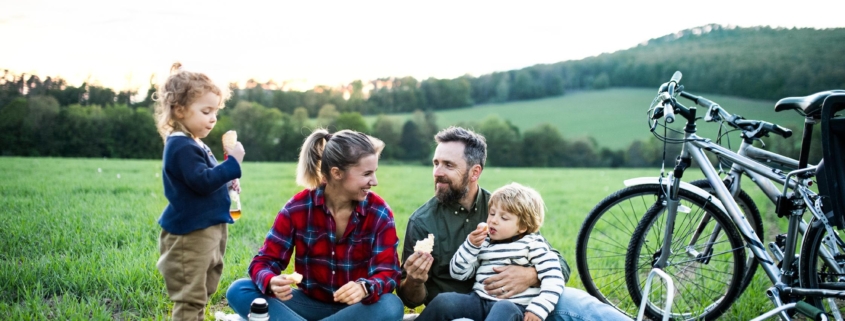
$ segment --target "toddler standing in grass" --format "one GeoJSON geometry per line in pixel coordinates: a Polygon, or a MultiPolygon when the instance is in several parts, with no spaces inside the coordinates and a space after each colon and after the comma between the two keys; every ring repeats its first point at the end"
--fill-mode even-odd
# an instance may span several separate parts
{"type": "Polygon", "coordinates": [[[229,92],[213,83],[205,74],[183,70],[180,63],[175,63],[167,80],[156,92],[157,100],[155,115],[158,130],[165,142],[163,156],[163,177],[164,193],[169,202],[158,221],[162,229],[159,240],[160,257],[157,263],[157,268],[163,276],[169,297],[174,302],[172,320],[203,320],[205,307],[210,296],[216,291],[223,269],[223,260],[227,239],[227,224],[235,223],[229,213],[230,201],[228,191],[229,184],[239,191],[236,179],[241,177],[241,165],[245,152],[241,143],[225,150],[230,157],[219,165],[209,148],[200,140],[207,136],[215,126],[218,111],[229,97],[229,92]]]}
{"type": "Polygon", "coordinates": [[[544,239],[538,232],[544,220],[544,203],[539,193],[532,189],[516,183],[512,183],[496,190],[490,196],[488,216],[486,224],[480,224],[475,231],[471,232],[452,258],[450,265],[450,273],[453,278],[460,280],[466,280],[475,275],[476,281],[470,294],[450,292],[437,295],[423,311],[416,321],[441,320],[451,320],[461,318],[477,320],[544,320],[554,308],[564,288],[565,283],[557,255],[551,251],[544,239]],[[494,268],[508,265],[534,266],[540,281],[540,287],[531,287],[522,292],[511,295],[508,299],[499,299],[498,296],[506,294],[509,290],[501,287],[490,293],[485,290],[484,280],[495,274],[494,268]]]}

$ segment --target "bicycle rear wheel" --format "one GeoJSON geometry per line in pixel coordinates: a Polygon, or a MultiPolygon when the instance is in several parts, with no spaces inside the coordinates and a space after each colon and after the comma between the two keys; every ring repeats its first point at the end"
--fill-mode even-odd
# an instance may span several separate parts
{"type": "MultiPolygon", "coordinates": [[[[610,305],[633,318],[638,313],[639,303],[631,300],[625,282],[625,257],[630,239],[640,220],[657,201],[661,201],[664,194],[659,184],[644,184],[624,188],[608,196],[596,205],[586,217],[578,234],[576,248],[576,262],[580,278],[587,292],[601,301],[610,305]]],[[[741,190],[736,199],[738,205],[762,240],[762,220],[756,205],[747,193],[741,190]]],[[[756,262],[753,262],[755,269],[749,269],[747,274],[743,279],[743,288],[749,284],[756,270],[756,262]]],[[[708,180],[697,180],[690,183],[707,191],[711,190],[708,180]]],[[[685,200],[694,193],[682,190],[681,198],[685,200]]],[[[753,261],[753,256],[747,259],[753,261]]]]}
{"type": "MultiPolygon", "coordinates": [[[[812,289],[827,289],[845,291],[845,250],[842,246],[842,239],[838,235],[829,235],[823,224],[813,217],[805,234],[800,254],[799,267],[800,271],[799,276],[801,287],[812,289]],[[839,271],[834,270],[833,265],[838,266],[839,271]]],[[[845,315],[845,300],[839,299],[816,297],[806,297],[807,301],[829,314],[836,314],[832,310],[837,310],[841,315],[845,315]]]]}
{"type": "MultiPolygon", "coordinates": [[[[684,320],[697,319],[712,320],[717,318],[726,311],[742,291],[742,280],[745,273],[746,254],[743,240],[727,214],[708,200],[698,195],[688,195],[682,198],[681,204],[688,208],[689,212],[678,212],[673,228],[670,253],[667,263],[663,270],[673,278],[676,288],[671,318],[684,320]],[[700,232],[700,236],[694,241],[695,232],[700,232]],[[708,246],[713,250],[707,251],[708,246]]],[[[626,255],[626,284],[632,299],[639,303],[643,297],[642,289],[647,276],[663,249],[664,231],[668,228],[666,220],[666,206],[658,203],[648,211],[635,230],[626,255]]],[[[664,287],[658,287],[650,293],[645,315],[652,319],[661,319],[664,313],[663,309],[667,295],[664,287]]]]}

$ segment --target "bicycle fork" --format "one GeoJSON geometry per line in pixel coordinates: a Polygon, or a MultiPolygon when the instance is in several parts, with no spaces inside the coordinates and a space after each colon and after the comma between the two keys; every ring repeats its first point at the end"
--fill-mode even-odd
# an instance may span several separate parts
{"type": "MultiPolygon", "coordinates": [[[[681,207],[679,193],[681,179],[685,170],[690,164],[690,159],[685,151],[682,151],[682,156],[678,158],[677,162],[670,179],[668,195],[664,200],[666,208],[666,227],[664,231],[663,243],[659,255],[653,262],[653,267],[664,269],[668,264],[668,259],[671,253],[671,241],[673,236],[676,217],[678,210],[688,212],[690,211],[681,207]]],[[[700,224],[696,231],[696,235],[700,235],[700,230],[704,227],[700,224]]],[[[710,216],[706,214],[703,220],[710,216]]],[[[688,251],[691,247],[687,245],[688,251]]]]}

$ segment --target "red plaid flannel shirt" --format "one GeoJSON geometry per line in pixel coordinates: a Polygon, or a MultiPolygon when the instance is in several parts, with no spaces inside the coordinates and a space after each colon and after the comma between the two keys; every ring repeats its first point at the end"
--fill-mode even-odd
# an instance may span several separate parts
{"type": "Polygon", "coordinates": [[[365,200],[356,205],[343,236],[336,235],[335,223],[325,204],[324,185],[314,190],[305,190],[295,195],[278,214],[257,256],[253,258],[248,270],[253,281],[264,294],[272,295],[269,286],[270,279],[285,270],[295,249],[295,271],[303,275],[303,282],[297,286],[309,297],[326,302],[334,302],[333,293],[350,281],[365,281],[371,294],[361,301],[365,304],[376,303],[382,294],[392,292],[398,285],[400,277],[399,261],[397,252],[398,240],[392,212],[384,200],[371,191],[365,200]]]}

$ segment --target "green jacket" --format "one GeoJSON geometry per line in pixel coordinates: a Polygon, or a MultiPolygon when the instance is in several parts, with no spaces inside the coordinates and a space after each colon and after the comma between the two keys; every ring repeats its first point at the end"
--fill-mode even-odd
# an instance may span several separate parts
{"type": "MultiPolygon", "coordinates": [[[[433,197],[413,213],[409,220],[405,235],[402,257],[402,262],[406,261],[408,257],[414,253],[414,246],[418,240],[425,239],[430,234],[434,234],[435,238],[432,254],[434,261],[429,271],[428,279],[425,284],[426,294],[423,304],[429,304],[437,294],[445,292],[470,293],[472,289],[474,278],[463,281],[456,280],[451,277],[449,268],[450,260],[471,231],[475,230],[478,223],[487,221],[490,192],[479,187],[479,193],[471,209],[466,209],[458,203],[443,204],[433,197]]],[[[560,253],[549,245],[559,258],[564,278],[568,282],[570,275],[570,268],[560,253]]],[[[400,296],[405,305],[412,308],[417,306],[420,302],[407,302],[405,298],[400,296]]],[[[403,266],[401,279],[405,280],[406,272],[403,266]]]]}

